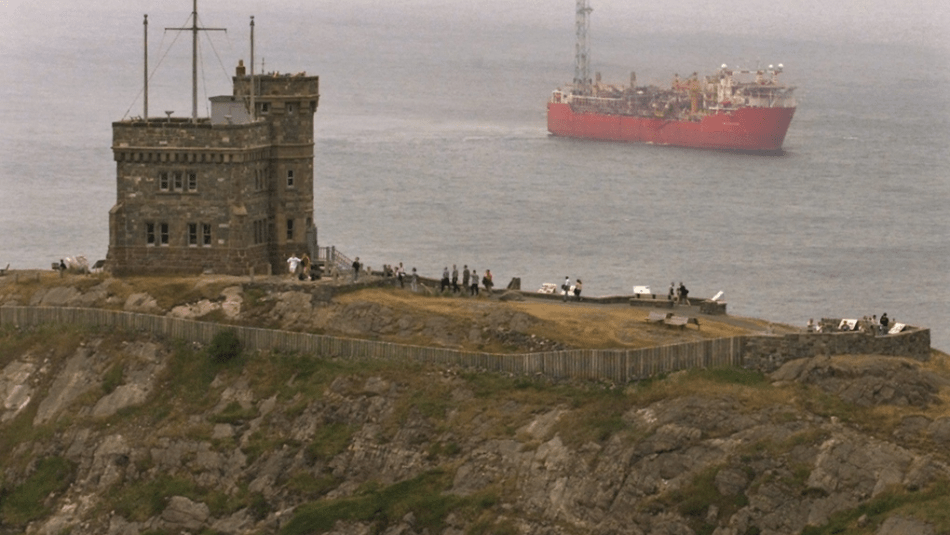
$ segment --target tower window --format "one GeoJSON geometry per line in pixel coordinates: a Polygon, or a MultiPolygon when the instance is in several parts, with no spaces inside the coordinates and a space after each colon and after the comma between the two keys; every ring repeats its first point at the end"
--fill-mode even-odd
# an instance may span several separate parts
{"type": "Polygon", "coordinates": [[[287,219],[286,226],[286,231],[287,241],[294,241],[294,219],[287,219]]]}
{"type": "Polygon", "coordinates": [[[174,190],[179,191],[183,190],[183,173],[180,171],[176,171],[173,173],[174,185],[174,190]]]}
{"type": "Polygon", "coordinates": [[[264,114],[270,113],[269,112],[270,107],[268,102],[262,102],[261,105],[261,113],[264,114]]]}
{"type": "Polygon", "coordinates": [[[189,172],[187,176],[188,176],[188,181],[187,183],[188,191],[193,192],[197,191],[197,174],[194,172],[189,172]]]}
{"type": "Polygon", "coordinates": [[[198,240],[198,225],[195,223],[188,223],[188,246],[197,246],[198,240]]]}
{"type": "Polygon", "coordinates": [[[159,172],[159,187],[160,191],[168,191],[170,183],[169,182],[169,174],[167,171],[159,172]]]}
{"type": "Polygon", "coordinates": [[[212,243],[211,225],[206,223],[202,224],[202,243],[204,247],[211,247],[212,243]]]}
{"type": "Polygon", "coordinates": [[[268,227],[266,219],[261,219],[254,222],[254,244],[263,244],[267,242],[267,233],[268,227]]]}
{"type": "Polygon", "coordinates": [[[295,177],[294,170],[290,169],[287,172],[287,187],[294,187],[295,179],[295,177]]]}
{"type": "Polygon", "coordinates": [[[146,222],[146,244],[149,246],[154,246],[156,242],[155,223],[151,222],[146,222]]]}
{"type": "Polygon", "coordinates": [[[160,245],[165,246],[169,245],[169,223],[160,223],[160,245]]]}

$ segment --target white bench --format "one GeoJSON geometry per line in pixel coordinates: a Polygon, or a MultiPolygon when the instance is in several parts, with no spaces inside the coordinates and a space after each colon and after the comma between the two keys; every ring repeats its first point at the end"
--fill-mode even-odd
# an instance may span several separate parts
{"type": "Polygon", "coordinates": [[[557,289],[557,285],[550,283],[543,283],[537,293],[550,294],[554,294],[557,289]]]}
{"type": "Polygon", "coordinates": [[[658,323],[661,322],[665,322],[671,315],[672,317],[672,312],[651,311],[645,321],[658,323]]]}
{"type": "Polygon", "coordinates": [[[688,318],[683,316],[671,316],[665,320],[664,323],[669,326],[684,328],[687,324],[688,318]]]}

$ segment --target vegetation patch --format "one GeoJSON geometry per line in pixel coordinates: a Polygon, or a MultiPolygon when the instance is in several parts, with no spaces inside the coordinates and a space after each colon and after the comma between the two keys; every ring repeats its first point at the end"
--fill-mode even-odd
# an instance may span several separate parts
{"type": "Polygon", "coordinates": [[[255,503],[256,497],[243,489],[232,497],[218,490],[205,489],[197,485],[189,478],[163,475],[151,479],[140,480],[121,486],[115,487],[108,492],[103,503],[127,520],[138,522],[142,522],[161,513],[167,507],[169,499],[175,496],[180,496],[208,505],[211,514],[217,516],[229,514],[255,503]]]}
{"type": "Polygon", "coordinates": [[[417,526],[435,534],[444,530],[444,519],[450,512],[491,506],[494,502],[481,496],[462,497],[445,493],[452,480],[452,474],[439,470],[435,470],[406,481],[383,487],[370,483],[354,496],[339,499],[310,502],[297,508],[293,518],[280,531],[281,535],[304,535],[324,533],[330,530],[337,521],[371,522],[378,530],[398,521],[411,511],[415,517],[417,526]]]}
{"type": "Polygon", "coordinates": [[[707,517],[713,505],[718,511],[716,518],[729,518],[740,509],[748,504],[748,497],[742,492],[732,496],[727,496],[720,493],[715,484],[716,475],[724,467],[712,467],[700,473],[689,483],[660,497],[648,507],[664,510],[675,509],[686,519],[690,526],[697,534],[704,535],[712,534],[716,527],[716,521],[707,517]]]}
{"type": "Polygon", "coordinates": [[[340,480],[328,474],[314,475],[308,472],[297,472],[287,482],[287,488],[303,499],[308,500],[314,500],[321,497],[331,490],[339,485],[340,480]]]}
{"type": "Polygon", "coordinates": [[[209,420],[213,423],[223,423],[235,425],[239,425],[247,421],[252,420],[257,417],[259,413],[257,409],[253,407],[245,409],[238,401],[231,401],[220,413],[209,416],[209,420]]]}
{"type": "Polygon", "coordinates": [[[346,450],[352,439],[355,429],[347,424],[337,422],[333,422],[324,425],[319,428],[304,451],[307,459],[311,464],[320,461],[324,461],[332,458],[346,450]]]}
{"type": "Polygon", "coordinates": [[[41,349],[44,356],[54,360],[61,360],[75,352],[84,339],[91,330],[73,325],[53,324],[43,324],[43,325],[14,328],[7,325],[0,330],[0,366],[4,366],[16,358],[32,349],[41,349]]]}
{"type": "Polygon", "coordinates": [[[235,330],[231,329],[226,329],[218,332],[213,336],[211,342],[207,348],[207,352],[210,358],[216,362],[223,363],[233,360],[241,354],[242,348],[242,344],[235,330]]]}
{"type": "Polygon", "coordinates": [[[62,457],[55,456],[41,459],[36,463],[36,467],[23,483],[13,488],[0,488],[0,525],[23,526],[30,521],[44,517],[51,513],[51,508],[48,504],[47,499],[51,494],[60,492],[68,488],[73,479],[76,468],[74,464],[62,457]]]}
{"type": "Polygon", "coordinates": [[[121,363],[117,363],[112,366],[103,374],[102,381],[102,392],[107,395],[112,393],[117,387],[123,385],[124,367],[121,363]]]}
{"type": "Polygon", "coordinates": [[[942,480],[923,490],[913,491],[897,488],[879,495],[854,509],[837,513],[823,526],[809,526],[802,531],[802,535],[827,535],[843,533],[864,534],[874,533],[883,521],[892,516],[904,516],[933,524],[936,533],[950,533],[950,481],[942,480]],[[859,527],[859,520],[863,515],[864,519],[859,527]]]}

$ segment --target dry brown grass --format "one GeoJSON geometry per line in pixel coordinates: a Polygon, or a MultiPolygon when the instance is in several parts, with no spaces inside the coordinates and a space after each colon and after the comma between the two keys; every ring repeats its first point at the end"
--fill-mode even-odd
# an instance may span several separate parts
{"type": "Polygon", "coordinates": [[[693,325],[680,329],[645,322],[650,309],[618,305],[568,304],[542,300],[533,301],[509,302],[479,298],[429,297],[398,290],[377,288],[363,290],[339,296],[336,301],[343,304],[365,301],[372,302],[416,315],[438,315],[459,326],[473,322],[492,314],[521,312],[537,320],[529,330],[529,334],[557,341],[572,347],[597,348],[636,348],[742,335],[764,329],[766,323],[753,320],[743,320],[754,329],[742,327],[711,317],[700,317],[701,329],[693,325]]]}

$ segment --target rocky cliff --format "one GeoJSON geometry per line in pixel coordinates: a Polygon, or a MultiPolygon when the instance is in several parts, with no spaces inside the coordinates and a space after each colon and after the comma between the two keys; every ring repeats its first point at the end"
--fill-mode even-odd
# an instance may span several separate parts
{"type": "Polygon", "coordinates": [[[0,330],[0,533],[87,534],[269,533],[398,534],[764,534],[817,533],[932,534],[950,532],[950,470],[946,453],[950,440],[947,357],[936,352],[928,362],[869,355],[794,360],[770,375],[739,369],[696,370],[629,385],[567,383],[429,367],[326,359],[319,355],[246,353],[227,359],[213,348],[154,338],[146,333],[100,332],[63,326],[0,330]]]}

